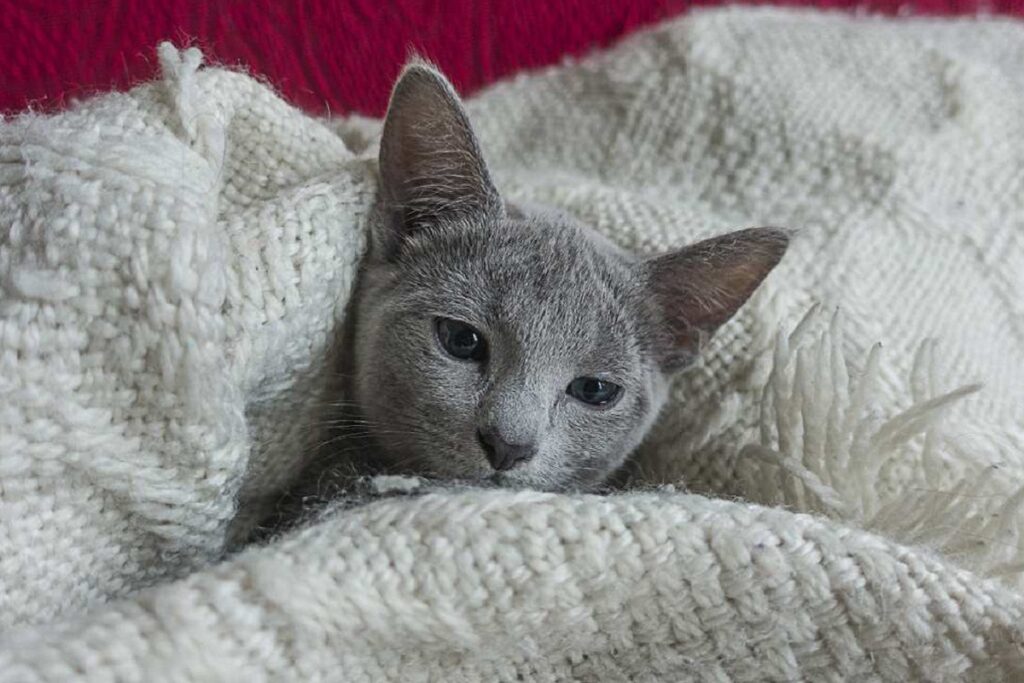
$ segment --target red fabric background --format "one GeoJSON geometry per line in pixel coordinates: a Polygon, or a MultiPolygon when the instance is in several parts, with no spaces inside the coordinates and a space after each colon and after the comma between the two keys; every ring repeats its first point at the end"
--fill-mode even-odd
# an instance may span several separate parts
{"type": "MultiPolygon", "coordinates": [[[[697,5],[722,4],[716,0],[451,0],[59,0],[0,0],[0,111],[17,111],[29,106],[45,110],[62,106],[71,98],[112,87],[122,88],[152,75],[155,69],[154,46],[164,39],[200,45],[212,61],[243,65],[272,82],[290,101],[311,111],[382,113],[392,81],[410,48],[436,61],[465,93],[517,69],[551,64],[566,54],[578,54],[609,43],[629,32],[697,5]]],[[[791,0],[782,4],[865,10],[890,14],[968,14],[981,11],[1024,16],[1024,0],[867,0],[791,0]]]]}

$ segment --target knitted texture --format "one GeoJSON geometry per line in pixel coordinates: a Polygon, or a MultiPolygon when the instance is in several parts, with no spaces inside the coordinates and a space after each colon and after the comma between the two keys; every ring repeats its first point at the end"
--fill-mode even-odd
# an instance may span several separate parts
{"type": "Polygon", "coordinates": [[[1010,21],[904,22],[765,10],[704,12],[638,35],[604,54],[492,86],[467,105],[498,184],[511,200],[560,206],[637,252],[654,253],[736,227],[771,223],[801,229],[785,260],[673,391],[673,398],[619,493],[604,497],[497,491],[452,491],[400,496],[336,511],[301,532],[224,557],[227,549],[321,439],[333,343],[352,285],[374,196],[377,120],[308,118],[246,75],[201,66],[198,51],[160,47],[162,79],[123,94],[104,95],[53,116],[25,115],[0,126],[0,681],[181,680],[996,681],[1024,678],[1024,491],[1024,191],[1024,27],[1010,21]]]}

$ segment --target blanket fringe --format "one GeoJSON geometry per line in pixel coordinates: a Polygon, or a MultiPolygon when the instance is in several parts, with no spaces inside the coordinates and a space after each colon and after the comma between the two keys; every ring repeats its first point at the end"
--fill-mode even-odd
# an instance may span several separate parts
{"type": "Polygon", "coordinates": [[[771,371],[762,393],[759,422],[760,443],[747,444],[739,451],[744,487],[753,501],[821,514],[880,533],[902,543],[931,548],[977,573],[1017,585],[1024,581],[1024,564],[1015,560],[1024,554],[1021,521],[1024,487],[1008,490],[992,476],[999,466],[969,469],[964,463],[978,463],[978,457],[966,457],[968,449],[976,454],[979,444],[969,444],[944,420],[953,406],[983,388],[976,383],[940,393],[935,339],[924,340],[917,351],[910,379],[913,404],[890,418],[881,417],[872,400],[882,380],[880,369],[881,346],[876,344],[869,351],[860,372],[853,379],[845,352],[842,316],[837,309],[828,319],[821,306],[812,307],[791,334],[777,334],[771,371]]]}
{"type": "Polygon", "coordinates": [[[203,60],[203,53],[196,46],[180,50],[168,41],[160,44],[157,51],[164,85],[176,112],[177,119],[186,139],[192,147],[218,169],[222,168],[226,145],[226,134],[224,124],[216,112],[205,104],[210,98],[204,98],[197,83],[197,75],[203,60]]]}

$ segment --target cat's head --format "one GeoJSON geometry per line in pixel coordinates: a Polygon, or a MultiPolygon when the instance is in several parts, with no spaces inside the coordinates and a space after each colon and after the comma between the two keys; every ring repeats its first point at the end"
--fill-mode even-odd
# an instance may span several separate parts
{"type": "Polygon", "coordinates": [[[787,234],[767,228],[736,232],[652,259],[637,260],[569,219],[555,215],[524,216],[508,208],[495,190],[466,115],[452,86],[431,67],[418,63],[406,68],[393,91],[380,146],[380,210],[366,263],[356,326],[353,389],[365,429],[391,466],[427,475],[546,489],[584,488],[603,481],[637,447],[665,400],[667,375],[689,364],[710,335],[742,305],[785,253],[787,234]]]}

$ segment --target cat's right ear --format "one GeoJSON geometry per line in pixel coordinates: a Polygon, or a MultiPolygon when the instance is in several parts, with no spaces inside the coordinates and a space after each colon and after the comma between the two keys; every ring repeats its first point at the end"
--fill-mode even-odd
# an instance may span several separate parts
{"type": "Polygon", "coordinates": [[[502,214],[502,203],[493,185],[467,116],[453,87],[443,75],[424,62],[416,61],[405,67],[393,90],[383,128],[379,158],[381,189],[385,223],[380,239],[385,252],[395,253],[405,238],[424,227],[467,218],[479,219],[502,214]]]}

